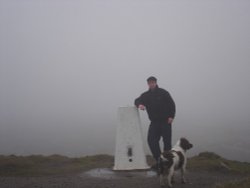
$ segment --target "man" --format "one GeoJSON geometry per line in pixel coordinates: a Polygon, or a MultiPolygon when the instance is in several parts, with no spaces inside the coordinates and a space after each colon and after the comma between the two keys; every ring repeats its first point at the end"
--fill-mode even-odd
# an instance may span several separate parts
{"type": "Polygon", "coordinates": [[[161,136],[163,139],[164,151],[167,151],[171,149],[172,133],[172,123],[174,119],[175,115],[175,103],[170,95],[167,91],[163,89],[158,87],[157,83],[157,79],[152,76],[147,79],[147,83],[149,88],[149,90],[143,93],[139,98],[135,99],[135,104],[141,111],[146,109],[149,118],[151,122],[148,131],[148,144],[153,156],[157,163],[159,157],[161,153],[160,145],[159,143],[161,136]]]}

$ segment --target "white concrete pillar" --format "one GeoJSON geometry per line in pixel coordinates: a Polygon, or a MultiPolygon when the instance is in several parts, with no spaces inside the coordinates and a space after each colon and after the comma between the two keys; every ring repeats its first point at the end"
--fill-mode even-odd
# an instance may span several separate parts
{"type": "Polygon", "coordinates": [[[118,121],[116,137],[115,160],[114,170],[130,170],[143,169],[147,169],[150,167],[147,165],[145,153],[143,147],[143,145],[141,123],[138,110],[136,107],[119,107],[118,110],[118,121]]]}

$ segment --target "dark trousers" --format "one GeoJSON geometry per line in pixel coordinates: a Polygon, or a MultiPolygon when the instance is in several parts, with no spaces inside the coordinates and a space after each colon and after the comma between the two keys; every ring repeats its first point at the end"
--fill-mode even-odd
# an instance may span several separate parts
{"type": "Polygon", "coordinates": [[[167,123],[168,122],[151,122],[151,123],[148,130],[148,144],[151,151],[156,161],[158,161],[158,159],[160,156],[161,153],[160,144],[159,142],[162,136],[163,139],[163,141],[164,151],[166,151],[171,150],[172,144],[171,145],[172,139],[172,125],[167,123]]]}

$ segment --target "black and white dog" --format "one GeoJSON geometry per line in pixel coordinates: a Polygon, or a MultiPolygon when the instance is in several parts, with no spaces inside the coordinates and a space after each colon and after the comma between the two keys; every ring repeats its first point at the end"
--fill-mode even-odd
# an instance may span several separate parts
{"type": "Polygon", "coordinates": [[[172,149],[173,150],[163,152],[159,158],[158,164],[159,166],[160,181],[160,185],[163,186],[165,185],[165,179],[167,179],[167,185],[170,187],[172,187],[172,182],[175,169],[176,170],[181,169],[181,173],[182,181],[183,183],[187,183],[186,182],[184,175],[186,169],[187,159],[186,155],[186,151],[192,148],[194,146],[185,138],[180,138],[176,144],[172,149]]]}

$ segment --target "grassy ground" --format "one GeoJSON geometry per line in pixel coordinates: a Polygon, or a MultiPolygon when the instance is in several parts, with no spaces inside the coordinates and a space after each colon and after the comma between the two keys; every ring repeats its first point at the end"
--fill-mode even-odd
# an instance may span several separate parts
{"type": "Polygon", "coordinates": [[[37,155],[25,156],[27,157],[11,155],[9,156],[0,156],[0,176],[37,176],[56,175],[76,173],[93,168],[101,167],[111,167],[113,162],[113,157],[107,155],[103,155],[89,156],[78,158],[69,158],[64,156],[56,155],[47,156],[37,155]]]}
{"type": "Polygon", "coordinates": [[[216,185],[215,188],[250,188],[250,177],[248,178],[247,178],[244,180],[236,182],[231,182],[224,184],[220,185],[216,185]]]}
{"type": "Polygon", "coordinates": [[[221,184],[215,185],[215,187],[213,188],[250,188],[250,163],[234,161],[229,160],[225,159],[214,153],[208,152],[203,152],[205,153],[200,153],[199,155],[189,159],[188,166],[189,169],[198,170],[200,169],[210,171],[221,171],[227,173],[234,173],[241,174],[243,178],[244,177],[249,177],[242,180],[240,180],[236,182],[229,182],[225,184],[221,184]]]}
{"type": "Polygon", "coordinates": [[[201,170],[216,171],[222,171],[235,173],[239,173],[243,175],[245,174],[249,174],[250,176],[250,163],[234,161],[225,159],[218,155],[214,153],[210,152],[205,152],[201,153],[197,156],[190,158],[188,162],[188,168],[191,169],[196,170],[203,169],[201,170]]]}
{"type": "MultiPolygon", "coordinates": [[[[19,156],[11,155],[9,156],[0,156],[0,176],[42,176],[60,175],[69,174],[80,173],[80,172],[95,168],[111,168],[113,165],[114,157],[107,155],[103,155],[89,156],[78,158],[71,158],[63,156],[57,155],[45,156],[39,155],[23,156],[19,156]]],[[[249,188],[250,186],[250,163],[238,162],[225,159],[214,153],[208,152],[203,152],[197,156],[193,157],[188,160],[188,169],[195,171],[201,171],[233,173],[239,174],[243,177],[249,177],[241,181],[237,182],[230,182],[226,184],[221,185],[217,185],[213,188],[249,188]]],[[[147,156],[148,163],[153,165],[153,160],[151,156],[147,156]]]]}

